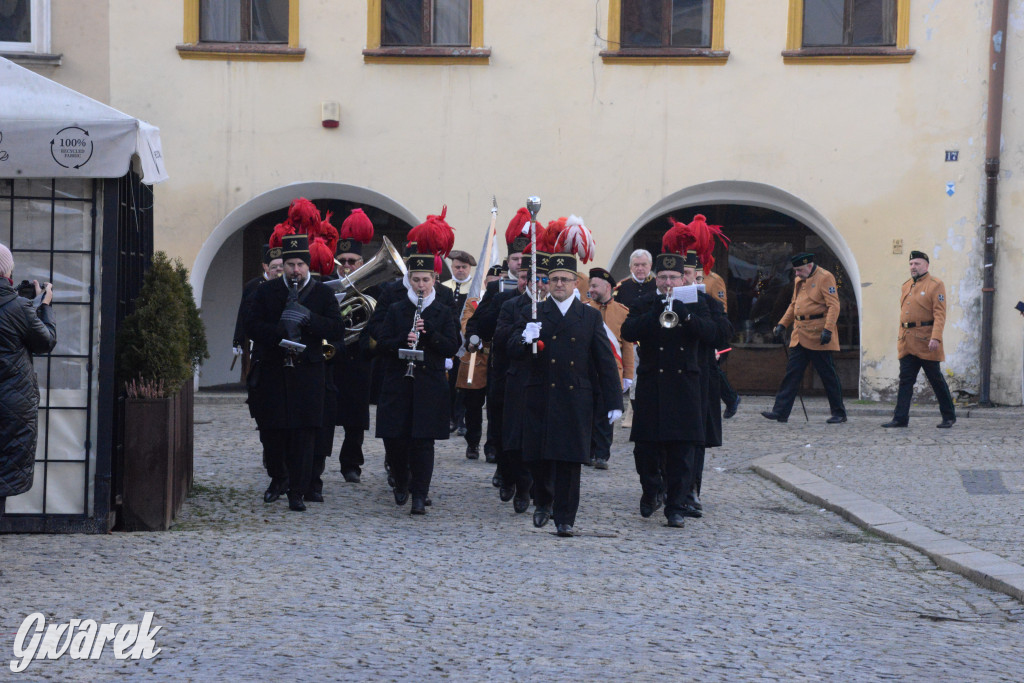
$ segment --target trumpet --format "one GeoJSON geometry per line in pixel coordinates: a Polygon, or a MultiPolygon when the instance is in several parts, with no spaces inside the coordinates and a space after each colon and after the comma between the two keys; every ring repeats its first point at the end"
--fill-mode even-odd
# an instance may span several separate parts
{"type": "Polygon", "coordinates": [[[671,295],[665,296],[665,308],[659,316],[659,322],[662,328],[671,329],[677,326],[679,322],[679,317],[677,313],[671,309],[674,299],[671,295]]]}
{"type": "Polygon", "coordinates": [[[421,318],[423,306],[423,295],[419,294],[417,298],[417,307],[413,318],[411,332],[415,334],[415,339],[411,348],[407,349],[398,349],[398,357],[403,360],[409,360],[405,377],[413,378],[414,374],[415,362],[424,360],[424,351],[417,348],[420,334],[417,328],[417,324],[421,318]]]}

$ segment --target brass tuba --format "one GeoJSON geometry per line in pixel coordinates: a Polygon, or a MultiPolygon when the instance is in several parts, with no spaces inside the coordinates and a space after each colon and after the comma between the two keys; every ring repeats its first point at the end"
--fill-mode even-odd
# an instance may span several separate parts
{"type": "MultiPolygon", "coordinates": [[[[407,270],[399,252],[385,235],[380,251],[349,275],[341,275],[339,279],[331,280],[323,283],[335,291],[346,327],[344,342],[346,346],[356,342],[372,315],[377,302],[362,291],[406,274],[407,270]]],[[[338,273],[342,272],[338,263],[338,273]]]]}

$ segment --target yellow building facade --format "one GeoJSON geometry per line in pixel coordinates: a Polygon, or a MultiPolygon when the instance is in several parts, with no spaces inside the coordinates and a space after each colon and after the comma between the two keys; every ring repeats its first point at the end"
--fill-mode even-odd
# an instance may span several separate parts
{"type": "MultiPolygon", "coordinates": [[[[260,231],[300,194],[331,208],[373,208],[395,234],[447,205],[458,248],[478,254],[496,195],[501,228],[530,194],[542,197],[541,220],[579,214],[597,238],[597,262],[622,278],[632,249],[655,246],[669,215],[687,221],[700,210],[734,239],[716,267],[728,278],[736,348],[760,366],[785,362],[763,334],[786,290],[785,252],[802,249],[822,252],[822,263],[839,272],[847,314],[843,336],[845,390],[870,400],[895,396],[899,294],[911,249],[925,250],[948,291],[945,368],[952,390],[976,395],[979,387],[987,97],[992,1],[881,0],[869,4],[840,0],[516,0],[434,0],[425,4],[370,0],[281,0],[270,18],[248,17],[246,43],[203,0],[82,2],[55,0],[50,4],[51,52],[62,53],[61,65],[32,64],[37,71],[160,127],[170,180],[156,187],[156,246],[188,264],[209,331],[212,358],[203,367],[200,385],[230,384],[231,332],[242,283],[251,276],[260,231]],[[433,8],[418,40],[402,33],[417,23],[394,13],[414,5],[433,8]]],[[[1019,62],[1024,43],[1024,1],[1011,0],[1009,26],[1000,46],[1007,54],[999,194],[991,398],[999,404],[1022,404],[1023,322],[1013,306],[1024,294],[1017,275],[1024,267],[1024,139],[1019,62]]]]}

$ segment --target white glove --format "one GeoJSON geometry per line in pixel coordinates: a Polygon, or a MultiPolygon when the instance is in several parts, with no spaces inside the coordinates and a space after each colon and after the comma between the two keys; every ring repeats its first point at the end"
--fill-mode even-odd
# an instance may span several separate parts
{"type": "Polygon", "coordinates": [[[613,424],[616,421],[621,418],[623,414],[623,410],[613,410],[608,412],[609,424],[613,424]]]}
{"type": "Polygon", "coordinates": [[[453,368],[453,360],[450,358],[446,358],[445,361],[445,369],[448,370],[452,370],[453,368]]]}
{"type": "Polygon", "coordinates": [[[238,356],[242,355],[243,354],[243,350],[241,346],[234,346],[233,345],[232,350],[233,355],[238,356]]]}
{"type": "Polygon", "coordinates": [[[542,324],[539,322],[528,322],[525,327],[522,337],[524,343],[532,343],[539,338],[542,324]]]}
{"type": "Polygon", "coordinates": [[[633,383],[633,380],[628,378],[623,378],[622,382],[623,392],[628,392],[633,383]]]}

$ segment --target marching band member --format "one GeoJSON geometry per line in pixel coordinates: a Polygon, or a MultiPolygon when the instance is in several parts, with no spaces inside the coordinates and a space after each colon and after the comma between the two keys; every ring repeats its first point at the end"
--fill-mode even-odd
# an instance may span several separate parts
{"type": "MultiPolygon", "coordinates": [[[[338,339],[343,336],[344,326],[335,296],[329,288],[313,279],[310,274],[309,234],[287,234],[288,230],[319,230],[319,225],[281,225],[276,229],[270,245],[281,246],[285,277],[271,281],[257,289],[245,323],[246,332],[254,341],[259,354],[259,372],[253,409],[261,428],[260,434],[272,468],[272,480],[264,499],[271,502],[287,488],[289,508],[298,511],[306,510],[302,497],[309,491],[317,430],[322,426],[326,379],[322,346],[322,339],[338,339]],[[282,341],[301,344],[285,350],[281,345],[282,341]]],[[[291,206],[312,204],[301,197],[291,206]]],[[[317,252],[325,245],[315,241],[317,252]]]]}
{"type": "MultiPolygon", "coordinates": [[[[469,253],[459,250],[455,250],[450,253],[450,267],[452,278],[443,284],[453,292],[453,311],[457,325],[461,331],[464,327],[462,318],[466,307],[467,299],[472,278],[472,268],[477,265],[476,259],[469,253]]],[[[466,435],[464,396],[457,386],[458,372],[454,371],[454,364],[457,359],[452,358],[450,363],[449,372],[449,380],[451,407],[450,431],[456,432],[460,436],[466,435]]]]}
{"type": "Polygon", "coordinates": [[[448,383],[445,374],[445,359],[452,357],[460,346],[458,332],[449,306],[438,300],[435,284],[441,258],[450,252],[454,236],[442,212],[441,216],[429,216],[426,222],[413,229],[420,253],[409,256],[406,298],[389,305],[375,345],[383,361],[383,382],[377,406],[376,437],[383,438],[394,482],[394,500],[400,507],[412,496],[411,515],[425,515],[434,462],[434,441],[449,439],[448,383]],[[407,349],[419,352],[418,358],[406,359],[401,352],[407,349]]]}

